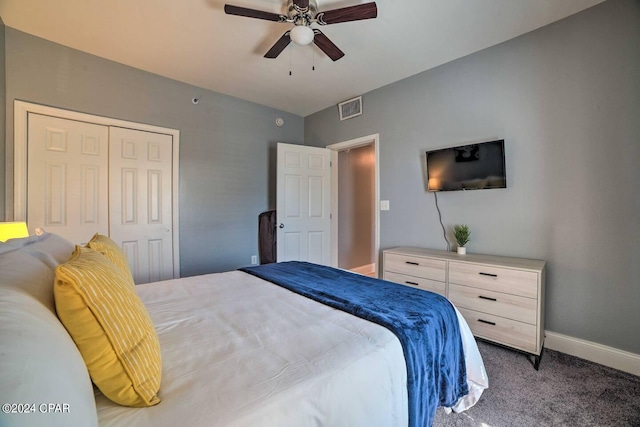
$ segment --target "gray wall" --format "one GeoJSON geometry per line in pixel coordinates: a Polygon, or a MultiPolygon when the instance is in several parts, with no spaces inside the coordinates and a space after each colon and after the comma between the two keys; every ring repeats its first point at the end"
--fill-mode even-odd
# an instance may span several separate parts
{"type": "Polygon", "coordinates": [[[472,231],[468,252],[547,259],[546,329],[640,354],[637,326],[640,322],[640,190],[640,2],[636,0],[611,0],[529,34],[363,95],[363,115],[340,123],[335,106],[305,118],[305,143],[322,146],[380,132],[380,174],[381,198],[390,200],[391,209],[381,213],[381,248],[406,245],[446,249],[432,193],[426,193],[424,185],[424,152],[429,149],[497,138],[505,138],[508,189],[439,193],[438,200],[449,236],[454,223],[467,223],[472,231]]]}
{"type": "MultiPolygon", "coordinates": [[[[15,99],[104,116],[167,127],[180,129],[180,230],[181,272],[183,276],[233,269],[250,263],[251,255],[257,255],[257,222],[259,213],[275,206],[275,151],[277,142],[303,143],[303,121],[301,117],[168,79],[52,43],[7,27],[6,32],[6,142],[11,153],[13,145],[13,103],[15,99]],[[286,125],[280,128],[275,126],[275,117],[283,117],[286,125]],[[193,105],[191,99],[196,96],[201,99],[199,105],[193,105]]],[[[1,178],[0,187],[5,188],[4,173],[1,178]]],[[[3,142],[0,151],[6,150],[3,142]]]]}

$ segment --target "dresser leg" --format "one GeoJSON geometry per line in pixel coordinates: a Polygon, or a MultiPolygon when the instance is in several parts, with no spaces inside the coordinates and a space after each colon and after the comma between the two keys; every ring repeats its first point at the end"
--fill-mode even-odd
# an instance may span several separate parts
{"type": "Polygon", "coordinates": [[[538,371],[539,370],[540,362],[542,356],[542,352],[540,355],[527,355],[527,357],[529,361],[533,366],[536,371],[538,371]]]}
{"type": "Polygon", "coordinates": [[[542,358],[544,347],[544,342],[539,355],[532,355],[533,357],[533,361],[530,360],[532,363],[536,371],[538,371],[539,370],[540,362],[542,358]]]}

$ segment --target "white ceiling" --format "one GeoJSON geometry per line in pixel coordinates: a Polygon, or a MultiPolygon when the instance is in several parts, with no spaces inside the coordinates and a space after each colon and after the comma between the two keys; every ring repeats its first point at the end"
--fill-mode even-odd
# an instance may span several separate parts
{"type": "MultiPolygon", "coordinates": [[[[305,116],[345,100],[507,40],[578,12],[604,0],[377,0],[378,19],[323,26],[322,31],[347,55],[334,63],[313,45],[303,47],[291,44],[277,59],[266,59],[262,56],[291,25],[228,15],[222,11],[225,3],[283,14],[286,0],[0,0],[0,16],[9,27],[105,58],[187,83],[300,115],[305,116]]],[[[368,0],[318,0],[318,11],[364,3],[368,0]]]]}

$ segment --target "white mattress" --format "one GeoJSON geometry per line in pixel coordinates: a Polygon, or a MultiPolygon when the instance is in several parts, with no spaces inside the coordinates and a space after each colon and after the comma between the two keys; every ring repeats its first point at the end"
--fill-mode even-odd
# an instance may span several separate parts
{"type": "MultiPolygon", "coordinates": [[[[129,408],[116,405],[96,391],[96,401],[100,426],[295,426],[407,426],[407,407],[406,370],[402,348],[397,338],[386,328],[323,305],[243,272],[233,271],[141,285],[137,287],[158,332],[162,352],[163,376],[159,395],[162,403],[150,408],[129,408]]],[[[474,404],[479,395],[470,397],[454,411],[474,404]]]]}

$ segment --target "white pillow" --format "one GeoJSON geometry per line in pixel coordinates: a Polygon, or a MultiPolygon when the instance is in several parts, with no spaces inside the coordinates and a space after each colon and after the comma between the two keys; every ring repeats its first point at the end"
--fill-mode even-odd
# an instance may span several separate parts
{"type": "Polygon", "coordinates": [[[56,257],[61,256],[57,249],[62,247],[56,239],[41,241],[35,238],[29,243],[26,238],[23,242],[11,242],[0,245],[0,352],[0,370],[2,377],[0,384],[0,403],[13,405],[8,407],[17,413],[0,413],[0,424],[15,427],[40,425],[55,426],[98,426],[97,415],[92,385],[85,364],[75,344],[55,314],[53,299],[54,271],[38,257],[44,257],[50,262],[57,262],[56,257]],[[46,245],[52,245],[45,251],[39,251],[46,245]],[[33,409],[34,413],[18,413],[33,409]],[[61,404],[51,408],[47,404],[61,404]],[[39,242],[40,246],[30,246],[39,242]]]}
{"type": "Polygon", "coordinates": [[[53,283],[55,279],[55,272],[41,261],[22,250],[18,249],[11,249],[4,247],[0,247],[0,288],[1,290],[10,289],[28,296],[32,297],[50,310],[55,315],[55,305],[53,293],[53,283]]]}
{"type": "Polygon", "coordinates": [[[75,248],[75,245],[62,237],[51,233],[43,233],[45,234],[30,236],[25,238],[11,239],[0,245],[24,250],[26,252],[39,259],[52,269],[54,270],[58,265],[67,261],[75,248]]]}

